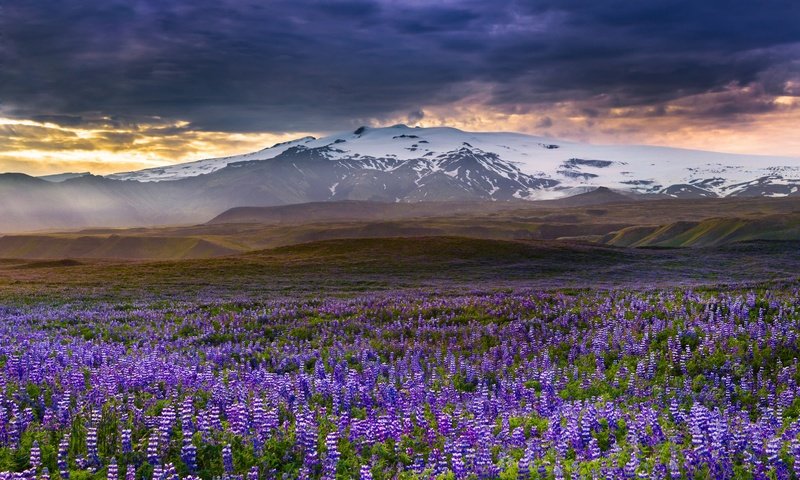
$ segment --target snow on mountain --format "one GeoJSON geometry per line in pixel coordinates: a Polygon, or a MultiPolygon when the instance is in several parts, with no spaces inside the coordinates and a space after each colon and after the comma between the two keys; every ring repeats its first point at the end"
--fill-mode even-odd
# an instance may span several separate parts
{"type": "Polygon", "coordinates": [[[111,174],[105,177],[117,180],[133,180],[142,182],[165,181],[174,180],[206,174],[219,170],[232,163],[247,161],[265,160],[274,158],[290,148],[306,144],[314,140],[314,137],[304,137],[295,140],[279,143],[259,151],[240,155],[218,158],[206,159],[161,167],[150,168],[137,171],[111,174]]]}
{"type": "MultiPolygon", "coordinates": [[[[411,169],[415,170],[417,186],[443,172],[461,186],[489,198],[514,197],[528,199],[556,198],[575,194],[601,186],[638,193],[658,193],[680,197],[741,195],[760,196],[781,196],[797,194],[800,183],[800,158],[729,154],[652,146],[598,145],[571,142],[515,133],[472,133],[446,127],[424,128],[396,125],[383,128],[360,127],[354,131],[340,133],[320,138],[307,137],[277,145],[254,153],[110,175],[112,179],[154,182],[180,179],[215,172],[235,163],[277,159],[307,151],[327,160],[339,162],[351,170],[390,172],[411,169]]],[[[332,178],[328,188],[334,198],[340,190],[344,178],[332,178]]]]}

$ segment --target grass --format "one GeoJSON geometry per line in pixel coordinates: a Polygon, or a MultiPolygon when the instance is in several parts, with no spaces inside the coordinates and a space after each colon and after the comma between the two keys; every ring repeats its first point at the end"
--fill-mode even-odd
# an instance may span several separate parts
{"type": "Polygon", "coordinates": [[[0,261],[0,300],[23,298],[27,301],[72,298],[126,300],[187,298],[250,298],[268,296],[302,297],[320,295],[343,295],[367,291],[429,289],[456,292],[510,288],[612,288],[620,286],[639,287],[775,281],[794,281],[800,271],[799,242],[755,242],[707,249],[649,250],[608,248],[586,244],[560,242],[487,240],[458,237],[418,237],[410,238],[327,240],[219,258],[164,261],[0,261]]]}

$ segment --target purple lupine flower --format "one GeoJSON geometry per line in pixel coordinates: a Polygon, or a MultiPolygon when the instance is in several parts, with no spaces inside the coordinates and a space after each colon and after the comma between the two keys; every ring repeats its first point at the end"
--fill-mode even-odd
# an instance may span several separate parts
{"type": "Polygon", "coordinates": [[[164,408],[161,415],[158,420],[158,428],[159,442],[164,445],[168,444],[171,436],[173,425],[176,419],[176,415],[174,407],[169,408],[164,408]]]}
{"type": "MultiPolygon", "coordinates": [[[[790,415],[793,400],[800,394],[800,356],[793,353],[800,337],[800,287],[781,287],[780,293],[622,291],[610,294],[514,293],[416,296],[409,294],[341,300],[283,301],[239,308],[224,319],[195,306],[138,307],[135,316],[109,307],[10,313],[0,305],[0,344],[8,361],[0,369],[0,445],[18,458],[24,434],[60,439],[89,412],[85,443],[59,449],[59,467],[95,470],[100,411],[120,419],[121,450],[108,453],[119,462],[153,461],[165,479],[175,455],[173,435],[182,432],[180,458],[196,475],[198,448],[232,438],[251,444],[260,460],[268,438],[296,442],[279,461],[303,461],[302,476],[316,478],[335,470],[335,449],[319,446],[319,421],[348,437],[336,446],[349,445],[361,459],[384,441],[404,446],[406,437],[427,442],[428,457],[414,447],[403,447],[414,463],[401,466],[407,474],[446,475],[449,463],[458,477],[496,478],[498,464],[508,466],[514,452],[528,447],[517,466],[520,477],[529,469],[562,476],[569,457],[571,473],[583,471],[590,461],[595,472],[617,479],[629,473],[634,478],[695,477],[706,469],[710,478],[732,478],[735,466],[756,479],[791,478],[800,466],[800,423],[790,415]],[[307,327],[307,320],[320,315],[327,321],[314,323],[314,338],[263,338],[249,333],[262,318],[287,331],[307,327]],[[82,327],[124,336],[125,341],[86,340],[62,324],[67,315],[82,327]],[[613,398],[573,398],[572,386],[587,389],[618,384],[613,398]],[[766,348],[782,354],[763,369],[752,362],[766,348]],[[175,335],[174,317],[193,327],[190,338],[175,335]],[[610,451],[600,452],[597,436],[601,423],[607,431],[610,451]],[[545,418],[543,425],[517,425],[516,418],[545,418]],[[30,383],[53,395],[25,395],[30,383]],[[658,451],[673,448],[667,465],[660,465],[658,451]],[[624,467],[613,463],[631,452],[638,457],[624,467]],[[209,334],[223,333],[226,342],[204,342],[209,334]],[[474,314],[503,321],[485,322],[470,318],[474,314]],[[709,370],[707,357],[724,362],[709,370]],[[70,447],[88,452],[73,459],[70,447]],[[464,386],[451,381],[456,376],[466,378],[464,386]],[[620,436],[621,420],[627,425],[627,435],[620,436]],[[780,451],[789,442],[786,458],[780,451]]],[[[31,469],[14,476],[29,478],[42,466],[33,445],[30,452],[31,469]]],[[[261,476],[270,479],[275,474],[262,465],[261,476]]],[[[244,480],[241,475],[225,473],[225,480],[244,480]]]]}
{"type": "Polygon", "coordinates": [[[99,462],[98,450],[97,437],[97,429],[95,425],[88,427],[86,437],[87,459],[90,465],[97,465],[99,462]]]}
{"type": "Polygon", "coordinates": [[[789,476],[789,472],[788,468],[780,457],[781,440],[778,436],[773,436],[768,441],[766,447],[766,453],[769,464],[775,470],[776,476],[779,480],[788,480],[789,476]]]}
{"type": "Polygon", "coordinates": [[[243,436],[246,434],[246,423],[247,425],[245,409],[241,403],[235,403],[229,407],[226,413],[229,424],[229,428],[234,435],[243,436]]]}
{"type": "Polygon", "coordinates": [[[226,474],[232,474],[234,469],[233,463],[233,459],[231,446],[232,445],[228,444],[223,447],[222,454],[223,464],[226,474]]]}
{"type": "Polygon", "coordinates": [[[362,464],[360,468],[359,475],[359,480],[372,480],[373,478],[371,469],[369,465],[367,464],[362,464]]]}
{"type": "Polygon", "coordinates": [[[553,468],[553,472],[554,478],[556,480],[564,480],[564,474],[563,469],[560,463],[557,461],[553,468]]]}
{"type": "Polygon", "coordinates": [[[197,450],[195,446],[189,437],[184,437],[183,441],[183,445],[181,451],[181,459],[191,473],[195,473],[197,469],[196,456],[197,450]]]}
{"type": "Polygon", "coordinates": [[[35,471],[41,464],[41,452],[38,441],[34,441],[31,448],[30,455],[30,462],[31,466],[35,471]]]}
{"type": "Polygon", "coordinates": [[[131,428],[124,428],[121,432],[121,445],[122,453],[129,453],[132,451],[131,428]]]}
{"type": "Polygon", "coordinates": [[[681,473],[677,457],[674,451],[672,451],[670,456],[669,467],[669,474],[671,479],[681,479],[681,473]]]}
{"type": "Polygon", "coordinates": [[[418,475],[420,475],[424,472],[425,468],[425,459],[421,453],[414,454],[414,460],[410,468],[410,471],[418,475]]]}
{"type": "Polygon", "coordinates": [[[467,477],[467,472],[462,456],[461,452],[457,450],[458,451],[453,452],[451,460],[452,466],[452,470],[457,480],[463,479],[467,477]]]}
{"type": "Polygon", "coordinates": [[[158,432],[152,432],[149,437],[148,441],[147,450],[147,462],[154,466],[160,464],[159,456],[160,457],[158,436],[158,432]]]}
{"type": "Polygon", "coordinates": [[[258,466],[252,466],[249,470],[247,474],[247,480],[258,480],[259,476],[259,470],[258,466]]]}
{"type": "Polygon", "coordinates": [[[638,456],[636,451],[630,453],[630,457],[628,461],[624,467],[624,471],[625,477],[629,479],[636,478],[639,465],[639,461],[638,456]]]}
{"type": "Polygon", "coordinates": [[[596,438],[592,437],[589,442],[587,453],[587,458],[590,460],[595,460],[601,457],[601,451],[598,442],[596,438]]]}
{"type": "Polygon", "coordinates": [[[194,422],[192,417],[194,409],[193,406],[193,402],[191,397],[186,397],[181,406],[181,426],[184,436],[189,435],[190,437],[194,430],[194,422]]]}
{"type": "Polygon", "coordinates": [[[59,444],[58,455],[58,463],[59,473],[62,480],[68,480],[70,475],[68,461],[68,453],[69,441],[68,437],[64,436],[61,440],[59,444]]]}
{"type": "Polygon", "coordinates": [[[526,480],[530,479],[531,474],[530,467],[530,458],[526,452],[521,458],[518,463],[518,474],[517,478],[520,480],[526,480]]]}
{"type": "Polygon", "coordinates": [[[165,480],[180,480],[176,470],[175,466],[171,463],[167,463],[163,469],[162,477],[165,480]]]}
{"type": "Polygon", "coordinates": [[[107,479],[110,480],[118,480],[118,465],[117,467],[116,459],[112,458],[107,468],[107,479]]]}
{"type": "Polygon", "coordinates": [[[793,470],[796,478],[800,478],[800,441],[797,437],[791,440],[790,450],[790,454],[793,459],[793,470]]]}
{"type": "Polygon", "coordinates": [[[297,443],[304,455],[303,463],[308,467],[312,468],[317,465],[318,461],[317,444],[317,431],[316,424],[312,415],[306,411],[302,411],[297,413],[296,428],[297,443]]]}
{"type": "Polygon", "coordinates": [[[322,478],[326,480],[334,480],[336,476],[336,471],[339,460],[338,442],[339,440],[338,433],[334,431],[329,433],[326,437],[325,443],[327,452],[323,466],[322,478]]]}

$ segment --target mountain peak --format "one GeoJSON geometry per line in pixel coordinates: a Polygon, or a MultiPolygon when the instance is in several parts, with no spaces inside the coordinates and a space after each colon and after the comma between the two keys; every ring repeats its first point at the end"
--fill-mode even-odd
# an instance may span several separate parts
{"type": "MultiPolygon", "coordinates": [[[[514,193],[520,198],[553,199],[604,187],[616,192],[655,194],[715,196],[741,195],[780,196],[800,194],[800,159],[726,154],[661,147],[583,144],[510,132],[468,132],[449,127],[413,128],[401,123],[384,127],[361,126],[354,130],[336,133],[319,138],[307,137],[277,144],[257,152],[229,157],[192,162],[108,176],[113,179],[152,182],[183,179],[215,172],[235,163],[270,160],[290,152],[295,160],[303,156],[348,163],[348,169],[362,170],[369,175],[396,170],[407,163],[409,167],[422,169],[432,159],[457,156],[467,151],[491,157],[494,164],[513,179],[520,175],[538,179],[541,188],[514,193]]],[[[462,172],[451,171],[452,175],[466,178],[476,173],[464,165],[462,172]]],[[[485,186],[483,190],[494,191],[495,186],[485,186]]],[[[331,183],[326,188],[340,193],[331,183]]]]}
{"type": "Polygon", "coordinates": [[[293,146],[299,144],[306,143],[317,139],[313,136],[305,136],[297,139],[276,143],[270,147],[268,147],[260,151],[266,151],[272,149],[278,148],[284,146],[293,146]]]}

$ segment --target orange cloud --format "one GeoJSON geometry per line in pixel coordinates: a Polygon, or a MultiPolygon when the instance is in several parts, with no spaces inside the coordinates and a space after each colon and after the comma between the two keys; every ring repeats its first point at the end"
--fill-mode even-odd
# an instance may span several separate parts
{"type": "Polygon", "coordinates": [[[199,159],[231,155],[261,149],[276,143],[307,135],[307,133],[261,133],[233,134],[225,132],[207,132],[194,130],[185,122],[161,123],[114,126],[65,126],[52,123],[13,119],[0,117],[0,172],[12,171],[38,175],[71,171],[90,171],[96,174],[105,174],[177,163],[199,159]]]}
{"type": "MultiPolygon", "coordinates": [[[[450,126],[470,131],[513,131],[582,142],[617,144],[644,144],[745,154],[758,154],[800,157],[800,136],[797,131],[800,120],[800,96],[768,96],[749,87],[732,87],[722,91],[685,97],[663,105],[619,108],[613,106],[613,98],[600,97],[580,102],[567,102],[522,108],[505,105],[491,106],[485,96],[477,95],[455,104],[423,108],[419,113],[417,124],[421,126],[450,126]],[[719,122],[719,109],[730,109],[726,122],[719,122]]],[[[387,125],[403,121],[403,116],[399,115],[376,123],[387,125]]]]}

